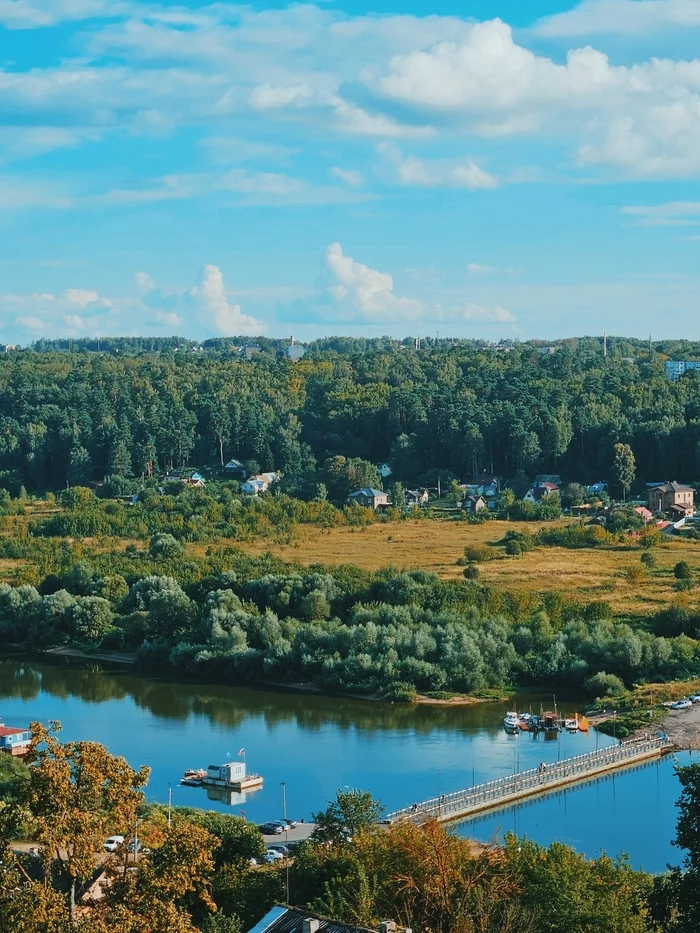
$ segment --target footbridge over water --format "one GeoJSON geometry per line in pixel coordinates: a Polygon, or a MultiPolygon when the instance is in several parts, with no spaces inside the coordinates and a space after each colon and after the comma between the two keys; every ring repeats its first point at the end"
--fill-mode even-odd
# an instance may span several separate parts
{"type": "Polygon", "coordinates": [[[427,819],[435,819],[441,822],[461,821],[490,810],[510,805],[530,797],[555,791],[567,786],[593,779],[627,767],[655,760],[674,750],[675,746],[662,737],[625,742],[514,774],[463,790],[439,796],[390,813],[386,818],[387,823],[406,821],[421,822],[427,819]]]}

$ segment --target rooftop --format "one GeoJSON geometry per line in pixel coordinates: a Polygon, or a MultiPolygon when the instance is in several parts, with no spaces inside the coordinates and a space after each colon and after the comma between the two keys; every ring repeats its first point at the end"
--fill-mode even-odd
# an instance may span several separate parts
{"type": "Polygon", "coordinates": [[[320,933],[375,933],[366,928],[328,919],[298,908],[290,907],[274,906],[248,933],[304,933],[305,921],[312,921],[311,928],[316,930],[320,933]]]}
{"type": "Polygon", "coordinates": [[[29,733],[29,728],[14,728],[0,725],[0,737],[6,737],[12,735],[16,735],[25,733],[29,733]]]}

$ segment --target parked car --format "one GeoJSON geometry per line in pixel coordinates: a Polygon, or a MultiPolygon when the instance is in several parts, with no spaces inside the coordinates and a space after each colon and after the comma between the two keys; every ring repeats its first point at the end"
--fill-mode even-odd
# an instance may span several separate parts
{"type": "Polygon", "coordinates": [[[105,851],[110,852],[115,852],[120,846],[124,844],[125,840],[123,836],[119,835],[115,835],[109,837],[105,842],[103,847],[105,851]]]}
{"type": "Polygon", "coordinates": [[[272,844],[268,846],[268,851],[275,851],[281,853],[285,857],[289,857],[290,853],[290,850],[288,846],[279,844],[272,844]]]}
{"type": "Polygon", "coordinates": [[[142,845],[141,840],[132,839],[129,844],[129,852],[133,854],[140,853],[147,854],[151,851],[142,845]]]}
{"type": "Polygon", "coordinates": [[[291,820],[283,819],[278,821],[282,826],[284,830],[290,830],[296,828],[298,822],[291,820]]]}
{"type": "Polygon", "coordinates": [[[678,710],[691,708],[693,704],[691,700],[687,699],[681,699],[672,704],[671,708],[678,710]]]}
{"type": "Polygon", "coordinates": [[[690,696],[690,698],[693,703],[700,703],[700,694],[695,694],[690,696]]]}
{"type": "Polygon", "coordinates": [[[286,843],[286,847],[292,856],[300,846],[309,840],[293,840],[286,843]]]}
{"type": "Polygon", "coordinates": [[[282,861],[284,857],[282,853],[277,851],[274,849],[268,848],[265,855],[265,860],[267,864],[272,864],[278,861],[282,861]]]}
{"type": "Polygon", "coordinates": [[[270,821],[260,825],[259,830],[265,835],[275,835],[280,834],[285,830],[280,822],[270,821]]]}

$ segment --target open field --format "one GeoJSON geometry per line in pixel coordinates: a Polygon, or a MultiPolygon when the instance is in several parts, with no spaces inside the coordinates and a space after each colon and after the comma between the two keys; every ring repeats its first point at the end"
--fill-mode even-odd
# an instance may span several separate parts
{"type": "MultiPolygon", "coordinates": [[[[700,575],[700,542],[672,539],[653,550],[658,566],[638,582],[630,583],[625,575],[628,568],[639,568],[642,550],[621,545],[614,550],[590,549],[538,548],[517,558],[504,558],[480,564],[480,581],[512,590],[557,591],[583,601],[607,600],[617,613],[649,614],[684,596],[676,590],[672,570],[676,561],[685,560],[700,575]]],[[[244,549],[257,553],[268,551],[283,559],[304,564],[353,564],[372,571],[388,565],[398,569],[426,569],[446,579],[459,577],[464,569],[456,564],[467,544],[494,544],[503,538],[507,530],[524,529],[535,532],[538,525],[497,520],[474,526],[461,522],[405,521],[392,524],[378,524],[360,528],[341,527],[328,530],[306,527],[300,528],[297,541],[281,546],[264,541],[243,545],[244,549]]]]}

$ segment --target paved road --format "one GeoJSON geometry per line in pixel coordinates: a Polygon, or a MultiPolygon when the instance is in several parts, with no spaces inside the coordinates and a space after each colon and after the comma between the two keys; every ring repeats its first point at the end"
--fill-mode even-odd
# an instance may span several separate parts
{"type": "Polygon", "coordinates": [[[315,828],[315,823],[299,823],[294,829],[290,829],[286,833],[270,835],[262,835],[267,844],[283,844],[287,841],[305,840],[309,838],[315,828]]]}

